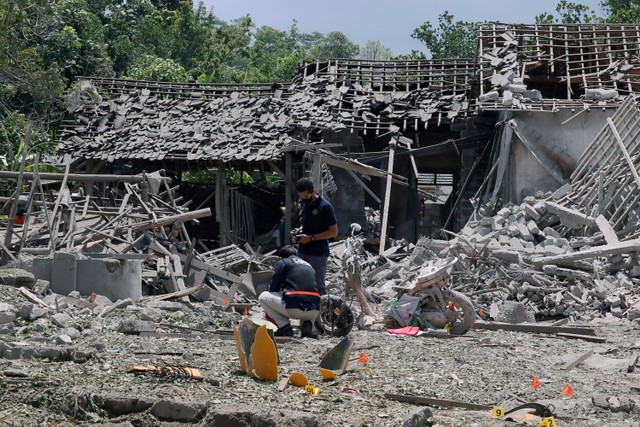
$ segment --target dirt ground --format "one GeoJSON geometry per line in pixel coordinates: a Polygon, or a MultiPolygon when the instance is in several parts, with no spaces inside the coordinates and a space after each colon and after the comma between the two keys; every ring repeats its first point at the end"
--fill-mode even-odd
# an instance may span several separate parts
{"type": "MultiPolygon", "coordinates": [[[[339,338],[295,339],[278,345],[280,378],[295,371],[305,374],[311,383],[321,388],[319,395],[309,397],[303,388],[289,386],[278,392],[278,384],[249,378],[241,372],[233,337],[212,333],[216,330],[227,330],[241,315],[218,312],[201,304],[169,303],[162,311],[161,325],[151,336],[129,335],[115,331],[124,318],[137,317],[147,307],[132,305],[98,317],[95,310],[70,307],[64,311],[76,321],[73,344],[59,345],[54,342],[70,330],[59,328],[46,316],[34,322],[15,319],[16,334],[0,335],[0,346],[6,356],[0,358],[0,426],[108,425],[121,426],[227,425],[250,426],[400,426],[409,413],[429,407],[390,400],[384,394],[412,395],[511,408],[517,401],[551,403],[556,407],[557,426],[640,426],[640,373],[626,373],[626,359],[640,349],[640,323],[611,318],[592,321],[608,339],[604,344],[540,334],[475,330],[458,338],[406,337],[392,336],[383,331],[354,331],[355,347],[346,373],[333,382],[323,383],[317,366],[323,354],[336,344],[339,338]],[[6,357],[16,348],[38,348],[42,347],[75,349],[90,355],[87,361],[52,361],[46,358],[6,357]],[[152,409],[118,415],[113,412],[113,399],[138,400],[161,406],[170,401],[188,407],[165,419],[152,409]],[[133,365],[157,365],[201,368],[205,381],[172,376],[135,375],[127,372],[133,365]],[[629,398],[631,403],[617,412],[595,406],[591,399],[597,394],[629,398]],[[563,366],[592,349],[594,354],[571,371],[564,370],[563,366]],[[575,390],[572,398],[566,398],[561,392],[567,383],[575,390]],[[531,385],[535,375],[542,383],[536,391],[531,385]],[[360,352],[368,356],[366,367],[358,360],[360,352]],[[198,414],[188,422],[177,421],[193,413],[198,414]],[[183,327],[205,330],[198,333],[183,327]]],[[[432,415],[428,421],[410,425],[445,426],[507,426],[519,424],[491,418],[491,410],[477,411],[431,407],[432,415]]],[[[19,307],[27,301],[16,289],[1,286],[0,301],[19,307]]]]}

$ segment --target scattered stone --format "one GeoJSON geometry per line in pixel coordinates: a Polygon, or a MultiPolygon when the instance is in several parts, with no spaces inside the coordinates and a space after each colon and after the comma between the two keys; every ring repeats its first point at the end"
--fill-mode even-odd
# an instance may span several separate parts
{"type": "Polygon", "coordinates": [[[609,405],[609,409],[613,412],[619,412],[621,409],[620,399],[619,398],[615,396],[611,396],[608,400],[609,405]]]}
{"type": "Polygon", "coordinates": [[[15,312],[9,311],[0,311],[0,324],[13,323],[17,317],[15,312]]]}
{"type": "Polygon", "coordinates": [[[94,296],[93,301],[90,301],[99,306],[105,305],[109,305],[113,302],[107,297],[103,295],[98,294],[93,294],[94,296]]]}
{"type": "Polygon", "coordinates": [[[63,328],[67,328],[75,326],[76,324],[75,320],[72,317],[65,313],[57,313],[52,316],[51,317],[52,323],[57,326],[63,328]]]}
{"type": "Polygon", "coordinates": [[[138,334],[142,332],[154,332],[156,328],[154,322],[141,320],[133,318],[128,319],[124,320],[118,325],[117,331],[126,334],[138,334]]]}
{"type": "Polygon", "coordinates": [[[401,426],[404,427],[421,427],[429,425],[429,420],[433,415],[431,409],[427,408],[416,408],[404,417],[401,426]]]}
{"type": "Polygon", "coordinates": [[[106,397],[98,400],[98,406],[100,407],[114,417],[132,414],[142,412],[152,407],[153,403],[152,401],[137,397],[117,396],[119,397],[106,397]]]}
{"type": "Polygon", "coordinates": [[[35,276],[31,273],[25,270],[17,268],[4,268],[0,270],[0,285],[5,285],[14,287],[18,288],[23,286],[28,288],[32,288],[36,282],[35,276]]]}
{"type": "Polygon", "coordinates": [[[498,307],[498,313],[496,321],[500,322],[516,324],[518,323],[535,322],[535,316],[533,312],[528,311],[523,303],[512,301],[503,301],[498,307]]]}
{"type": "Polygon", "coordinates": [[[184,422],[196,422],[201,420],[205,416],[207,408],[204,404],[180,402],[165,400],[161,400],[152,405],[150,412],[153,416],[163,421],[184,422]]]}
{"type": "Polygon", "coordinates": [[[73,341],[71,337],[67,335],[59,335],[54,339],[55,344],[60,345],[72,345],[73,343],[73,341]]]}
{"type": "Polygon", "coordinates": [[[592,403],[597,407],[599,407],[605,409],[609,409],[610,404],[609,406],[608,396],[602,393],[597,393],[592,396],[592,403]]]}

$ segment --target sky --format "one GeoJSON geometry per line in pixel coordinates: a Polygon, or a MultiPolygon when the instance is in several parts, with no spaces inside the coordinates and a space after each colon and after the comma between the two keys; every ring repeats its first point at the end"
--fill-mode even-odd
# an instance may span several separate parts
{"type": "MultiPolygon", "coordinates": [[[[411,32],[427,20],[436,26],[438,17],[446,10],[457,20],[478,22],[489,21],[508,23],[534,23],[537,15],[546,12],[554,14],[558,0],[359,0],[204,0],[205,4],[218,18],[227,21],[249,14],[257,26],[270,26],[280,30],[289,28],[293,19],[297,21],[299,30],[304,33],[318,32],[326,34],[332,31],[341,31],[353,42],[363,47],[368,40],[378,40],[385,46],[392,49],[394,55],[409,53],[414,49],[425,52],[424,45],[410,37],[411,32]]],[[[575,2],[589,6],[601,15],[600,0],[576,0],[575,2]]]]}

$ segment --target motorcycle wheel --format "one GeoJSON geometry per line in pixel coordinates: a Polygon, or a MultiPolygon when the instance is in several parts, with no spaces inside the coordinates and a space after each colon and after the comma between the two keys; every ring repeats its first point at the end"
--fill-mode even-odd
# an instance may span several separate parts
{"type": "Polygon", "coordinates": [[[352,310],[340,297],[333,295],[322,295],[319,314],[315,321],[315,325],[318,331],[322,334],[337,337],[342,337],[347,335],[351,330],[355,322],[352,310]]]}
{"type": "Polygon", "coordinates": [[[472,327],[475,322],[475,314],[472,302],[468,297],[459,292],[451,290],[445,290],[442,293],[447,310],[453,308],[456,312],[456,319],[450,325],[450,333],[453,335],[462,335],[468,332],[472,327]]]}

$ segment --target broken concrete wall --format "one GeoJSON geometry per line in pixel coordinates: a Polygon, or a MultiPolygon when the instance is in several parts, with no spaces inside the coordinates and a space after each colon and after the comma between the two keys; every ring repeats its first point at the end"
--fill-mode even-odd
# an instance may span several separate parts
{"type": "Polygon", "coordinates": [[[50,281],[52,291],[59,294],[67,295],[73,291],[79,291],[82,295],[99,294],[107,297],[112,301],[129,298],[136,298],[142,296],[142,260],[95,259],[85,258],[80,259],[73,254],[58,252],[52,257],[42,257],[20,260],[20,267],[32,273],[38,279],[50,281]]]}
{"type": "Polygon", "coordinates": [[[554,113],[542,112],[515,112],[512,119],[515,126],[511,142],[511,150],[506,178],[503,183],[503,199],[519,204],[526,196],[534,195],[536,191],[554,191],[564,183],[569,182],[569,177],[575,168],[580,156],[605,125],[607,118],[613,114],[615,110],[594,108],[589,111],[582,111],[578,116],[576,111],[562,110],[554,113]]]}

